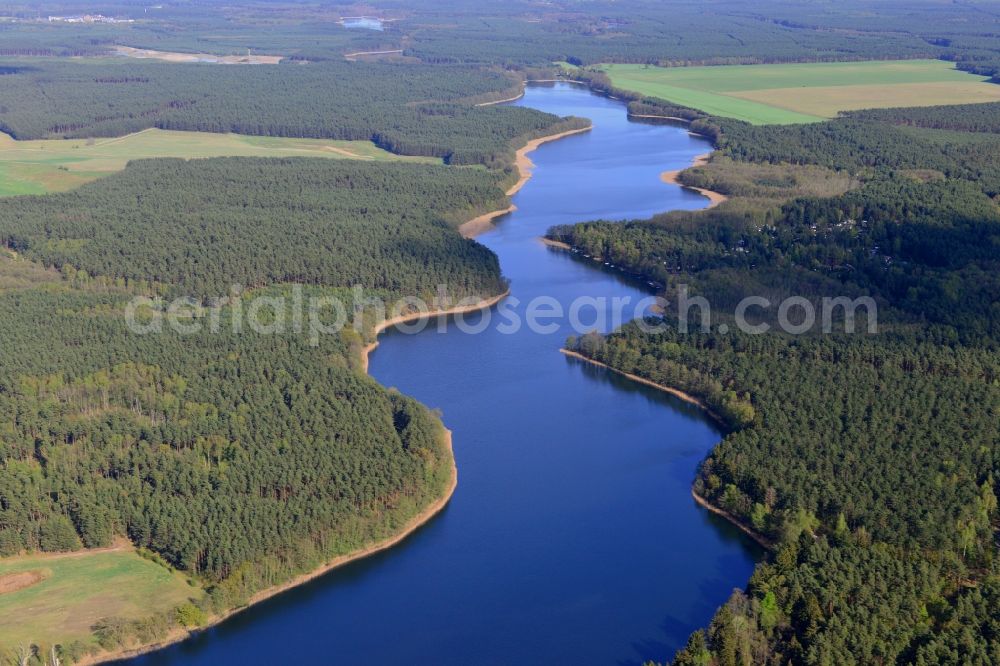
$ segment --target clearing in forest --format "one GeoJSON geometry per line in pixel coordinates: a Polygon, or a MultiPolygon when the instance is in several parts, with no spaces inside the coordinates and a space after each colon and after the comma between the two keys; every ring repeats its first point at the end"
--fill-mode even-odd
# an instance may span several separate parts
{"type": "Polygon", "coordinates": [[[368,141],[343,141],[149,129],[123,137],[95,139],[63,139],[16,141],[6,134],[0,134],[0,196],[47,193],[72,189],[82,184],[123,169],[129,160],[167,157],[188,159],[233,156],[266,157],[319,157],[343,159],[410,161],[440,163],[438,159],[395,155],[383,150],[368,141]]]}
{"type": "Polygon", "coordinates": [[[113,548],[60,554],[39,554],[0,559],[0,581],[9,581],[9,585],[0,587],[0,649],[29,644],[49,645],[80,640],[89,644],[92,640],[92,626],[99,620],[110,617],[138,619],[175,608],[203,595],[202,589],[189,585],[185,577],[139,555],[128,545],[113,548]]]}
{"type": "Polygon", "coordinates": [[[171,52],[120,46],[116,46],[116,54],[129,57],[160,60],[177,63],[202,63],[225,64],[277,64],[284,58],[281,56],[252,54],[249,50],[246,54],[236,55],[222,55],[202,53],[193,53],[171,52]]]}
{"type": "Polygon", "coordinates": [[[837,112],[867,108],[908,107],[1000,101],[1000,85],[989,83],[987,78],[958,71],[953,63],[937,60],[885,61],[686,67],[663,68],[647,65],[602,65],[614,86],[701,110],[714,115],[735,118],[757,124],[784,124],[814,122],[837,116],[837,112]]]}

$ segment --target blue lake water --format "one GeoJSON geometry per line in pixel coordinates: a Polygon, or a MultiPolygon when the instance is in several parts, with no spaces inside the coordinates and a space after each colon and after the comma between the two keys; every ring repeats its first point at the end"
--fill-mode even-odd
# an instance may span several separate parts
{"type": "MultiPolygon", "coordinates": [[[[395,549],[345,567],[256,606],[186,642],[130,662],[134,664],[273,664],[303,660],[327,664],[434,665],[515,664],[639,664],[647,659],[668,660],[694,629],[705,625],[735,587],[745,586],[759,552],[741,533],[695,504],[689,491],[697,465],[721,436],[716,427],[691,405],[558,353],[569,331],[564,323],[551,335],[523,329],[508,335],[491,326],[478,336],[461,333],[452,322],[437,323],[415,336],[387,330],[371,357],[370,371],[377,380],[442,410],[445,423],[453,430],[460,485],[447,509],[395,549]]],[[[646,297],[642,286],[599,265],[547,247],[536,239],[552,225],[586,220],[639,218],[670,209],[703,207],[704,197],[660,182],[661,171],[684,167],[710,146],[680,127],[628,121],[623,104],[567,84],[530,88],[519,104],[558,114],[590,117],[594,130],[540,146],[532,155],[534,176],[513,200],[519,208],[478,239],[496,252],[520,306],[541,295],[567,306],[574,298],[646,297]]]]}
{"type": "Polygon", "coordinates": [[[352,29],[366,29],[380,31],[384,31],[384,26],[381,19],[369,17],[354,17],[343,19],[342,23],[345,28],[352,29]]]}

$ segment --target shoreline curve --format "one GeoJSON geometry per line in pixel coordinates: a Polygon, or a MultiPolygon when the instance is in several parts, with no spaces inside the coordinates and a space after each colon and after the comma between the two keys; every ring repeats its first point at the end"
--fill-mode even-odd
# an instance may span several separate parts
{"type": "Polygon", "coordinates": [[[723,203],[728,200],[728,196],[722,194],[711,190],[687,185],[679,181],[680,173],[687,169],[702,166],[708,163],[712,154],[712,150],[696,157],[690,166],[681,169],[665,171],[661,173],[660,177],[662,182],[678,186],[698,193],[707,198],[710,202],[704,209],[711,209],[723,203]]]}
{"type": "Polygon", "coordinates": [[[701,495],[692,486],[691,493],[693,498],[698,505],[706,509],[712,513],[721,517],[736,527],[753,540],[759,545],[767,550],[774,550],[774,544],[761,534],[755,531],[743,523],[728,511],[712,503],[701,495]]]}
{"type": "Polygon", "coordinates": [[[375,340],[362,348],[361,353],[362,369],[368,374],[369,354],[379,346],[378,335],[385,330],[399,324],[451,315],[470,313],[487,309],[498,303],[510,294],[510,288],[495,296],[483,299],[472,304],[458,306],[425,312],[418,312],[403,314],[383,320],[373,328],[373,333],[375,340]]]}
{"type": "MultiPolygon", "coordinates": [[[[345,565],[389,549],[408,538],[448,505],[457,487],[458,471],[453,452],[452,432],[443,427],[444,443],[451,457],[450,479],[444,493],[407,522],[403,530],[361,549],[339,556],[311,571],[301,574],[286,582],[257,592],[243,605],[211,618],[205,625],[194,630],[177,629],[158,642],[147,645],[86,656],[76,663],[81,666],[120,661],[155,652],[184,641],[227,620],[259,603],[309,582],[345,565]]],[[[368,374],[369,355],[379,344],[377,336],[386,329],[398,324],[450,315],[469,313],[491,307],[511,294],[509,289],[503,293],[470,305],[425,312],[416,312],[386,319],[375,326],[372,333],[376,339],[361,349],[361,368],[368,374]]],[[[534,164],[527,155],[542,144],[592,130],[591,125],[533,139],[516,151],[515,165],[521,177],[504,193],[509,197],[517,193],[531,178],[534,164]]],[[[626,373],[572,351],[560,348],[561,353],[605,368],[617,374],[668,393],[701,408],[714,420],[725,427],[724,421],[700,400],[678,389],[661,385],[633,374],[626,373]]],[[[509,207],[480,215],[460,225],[457,230],[464,238],[472,238],[493,228],[492,220],[517,209],[513,203],[509,207]]],[[[696,501],[710,510],[726,518],[760,544],[768,547],[765,540],[724,511],[697,495],[692,488],[696,501]]],[[[726,199],[725,195],[690,187],[710,199],[710,209],[726,199]]],[[[662,182],[687,187],[675,180],[682,169],[661,174],[662,182]]],[[[710,152],[696,158],[692,166],[699,166],[709,160],[710,152]]],[[[501,100],[492,104],[516,100],[525,93],[510,100],[501,100]]]]}
{"type": "Polygon", "coordinates": [[[480,107],[491,106],[511,102],[516,101],[523,97],[525,93],[523,86],[521,90],[517,95],[508,98],[485,102],[478,103],[473,106],[480,107]]]}
{"type": "Polygon", "coordinates": [[[338,568],[389,549],[405,540],[445,508],[452,498],[458,482],[457,469],[453,453],[452,431],[443,428],[444,443],[450,455],[451,461],[450,477],[445,493],[408,521],[404,529],[395,535],[389,536],[366,547],[334,558],[317,569],[301,574],[286,582],[256,593],[243,605],[212,618],[203,626],[193,630],[176,629],[163,639],[152,644],[86,656],[76,662],[77,666],[87,666],[129,659],[158,651],[180,643],[220,624],[260,603],[320,577],[338,568]]]}
{"type": "MultiPolygon", "coordinates": [[[[701,400],[679,389],[658,383],[634,374],[625,372],[612,367],[604,363],[567,349],[563,348],[559,351],[567,356],[602,368],[633,381],[667,393],[684,401],[699,407],[719,425],[728,430],[729,426],[701,400]]],[[[768,550],[772,550],[774,545],[769,539],[747,526],[726,510],[712,503],[701,495],[692,486],[691,493],[696,503],[713,513],[725,519],[743,532],[760,546],[768,550]]]]}
{"type": "MultiPolygon", "coordinates": [[[[508,197],[515,195],[528,181],[532,176],[534,164],[527,155],[536,149],[542,144],[572,135],[590,131],[592,127],[592,123],[586,127],[578,128],[540,137],[529,141],[522,147],[516,151],[515,161],[520,177],[505,193],[508,197]]],[[[478,216],[464,223],[458,227],[459,233],[466,238],[473,238],[493,228],[493,220],[517,209],[512,202],[508,207],[478,216]]]]}
{"type": "MultiPolygon", "coordinates": [[[[210,618],[205,625],[194,630],[176,629],[156,643],[86,656],[76,662],[78,666],[87,666],[129,659],[158,651],[189,639],[203,631],[214,627],[264,601],[307,583],[349,563],[363,559],[396,546],[421,528],[448,505],[458,485],[458,471],[453,449],[452,432],[442,424],[444,443],[450,457],[450,474],[446,488],[440,496],[411,518],[400,532],[386,537],[363,548],[336,557],[319,567],[278,585],[260,591],[250,597],[246,604],[210,618]]],[[[384,320],[374,327],[373,334],[376,339],[361,349],[361,368],[368,374],[368,356],[378,345],[377,336],[385,330],[398,324],[456,314],[470,313],[491,307],[508,296],[511,290],[507,289],[501,294],[467,305],[426,312],[416,312],[401,315],[384,320]]]]}
{"type": "Polygon", "coordinates": [[[573,79],[556,78],[550,79],[527,79],[521,82],[521,90],[517,95],[509,98],[475,104],[474,106],[479,107],[495,105],[509,102],[516,101],[524,96],[527,86],[531,84],[552,83],[557,83],[564,82],[584,85],[588,85],[587,82],[573,79]]]}

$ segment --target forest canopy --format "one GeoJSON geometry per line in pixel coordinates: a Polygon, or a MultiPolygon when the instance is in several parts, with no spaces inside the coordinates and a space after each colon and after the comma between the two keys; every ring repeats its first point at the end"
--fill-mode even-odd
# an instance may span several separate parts
{"type": "MultiPolygon", "coordinates": [[[[123,305],[135,295],[193,295],[206,305],[235,283],[277,297],[295,288],[352,302],[352,284],[381,299],[424,293],[445,282],[456,295],[493,295],[506,289],[495,255],[455,233],[456,222],[504,204],[514,150],[531,138],[584,124],[519,107],[484,105],[518,95],[524,79],[550,79],[573,67],[612,62],[666,66],[937,58],[1000,81],[1000,16],[981,3],[845,0],[837,3],[634,0],[380,2],[383,31],[349,31],[339,23],[342,6],[311,3],[167,3],[159,7],[109,0],[100,9],[122,23],[69,24],[41,17],[38,3],[9,4],[0,27],[0,129],[18,139],[115,137],[149,128],[370,141],[395,153],[442,158],[449,166],[243,159],[137,161],[123,172],[68,193],[0,201],[0,412],[0,555],[104,546],[124,536],[150,557],[187,573],[208,595],[165,619],[101,621],[94,636],[105,649],[158,640],[170,629],[243,604],[256,592],[392,533],[445,491],[451,462],[439,420],[419,404],[364,377],[358,357],[370,334],[349,330],[313,341],[294,329],[264,336],[226,324],[217,332],[130,334],[123,305]],[[113,55],[122,46],[193,53],[282,55],[281,64],[262,66],[144,62],[113,55]]],[[[696,494],[775,547],[751,580],[676,657],[676,664],[1000,663],[1000,587],[996,546],[1000,405],[1000,154],[996,104],[854,112],[809,126],[756,127],[631,94],[630,113],[684,118],[720,148],[713,162],[681,174],[681,183],[726,192],[731,201],[707,213],[675,213],[619,224],[597,221],[553,229],[552,237],[633,272],[670,295],[684,284],[710,299],[726,323],[745,294],[872,297],[879,304],[880,333],[855,335],[639,334],[635,327],[571,342],[583,355],[698,396],[730,429],[696,475],[696,494]]],[[[599,71],[571,70],[594,89],[618,95],[599,71]]],[[[52,13],[94,12],[83,0],[59,0],[52,13]]],[[[231,306],[220,307],[224,324],[238,316],[231,306]]]]}
{"type": "MultiPolygon", "coordinates": [[[[1000,63],[995,37],[997,16],[973,3],[943,3],[927,0],[846,1],[833,4],[770,0],[750,6],[740,0],[679,0],[668,3],[652,0],[575,2],[562,0],[540,4],[531,0],[491,3],[469,0],[417,3],[395,0],[379,3],[377,15],[389,19],[379,31],[345,29],[338,21],[347,8],[338,5],[201,3],[165,6],[152,13],[135,4],[118,0],[101,5],[107,14],[136,20],[135,24],[75,26],[37,22],[37,6],[12,4],[8,12],[24,22],[1,25],[6,55],[95,55],[111,52],[116,45],[192,53],[234,54],[241,50],[281,55],[296,61],[320,62],[338,60],[350,52],[401,49],[403,57],[430,63],[469,63],[510,66],[545,66],[555,61],[589,64],[615,62],[678,65],[938,57],[961,61],[964,67],[990,74],[1000,63]]],[[[93,11],[92,6],[77,0],[60,0],[58,12],[93,11]]]]}
{"type": "Polygon", "coordinates": [[[163,159],[132,162],[124,171],[66,193],[0,200],[0,244],[46,265],[61,269],[69,266],[91,276],[159,285],[164,293],[205,299],[226,295],[233,284],[248,288],[287,283],[365,288],[414,295],[432,293],[438,284],[447,284],[458,293],[488,295],[502,291],[497,259],[489,250],[456,234],[450,225],[503,206],[502,175],[478,169],[411,164],[360,163],[308,158],[222,158],[190,161],[163,159]]]}
{"type": "Polygon", "coordinates": [[[302,65],[230,66],[173,63],[25,61],[9,62],[7,73],[0,77],[0,129],[18,139],[63,137],[76,138],[119,136],[149,128],[275,136],[372,141],[382,148],[400,154],[440,157],[453,164],[492,164],[512,161],[512,145],[548,132],[561,121],[553,115],[522,107],[474,106],[473,102],[510,97],[519,90],[520,80],[510,75],[461,66],[440,67],[336,61],[302,65]]]}
{"type": "Polygon", "coordinates": [[[995,198],[1000,190],[1000,151],[979,107],[863,112],[823,123],[776,128],[713,118],[696,120],[697,128],[712,135],[721,149],[711,163],[683,172],[682,183],[726,191],[733,198],[710,212],[668,214],[622,224],[595,222],[553,228],[550,235],[582,252],[625,267],[672,294],[683,285],[710,301],[715,319],[711,330],[687,335],[674,329],[651,336],[631,324],[605,338],[591,335],[570,342],[574,350],[613,367],[699,396],[732,430],[703,463],[695,483],[696,493],[775,545],[772,557],[757,569],[746,592],[736,592],[705,632],[696,633],[674,664],[807,663],[993,663],[1000,654],[996,559],[997,483],[1000,474],[1000,218],[995,198]],[[822,297],[871,296],[878,302],[878,332],[788,334],[751,335],[730,326],[738,301],[761,293],[774,302],[794,294],[817,304],[822,297]],[[823,186],[843,184],[820,196],[823,186]]]}
{"type": "MultiPolygon", "coordinates": [[[[246,602],[254,593],[391,535],[446,492],[453,463],[440,420],[418,402],[382,387],[364,374],[360,354],[381,314],[367,303],[417,295],[447,284],[451,296],[493,296],[506,288],[493,253],[454,231],[457,220],[505,202],[500,174],[477,168],[312,159],[209,159],[134,162],[123,172],[66,194],[16,198],[0,202],[0,337],[5,342],[0,374],[0,411],[9,416],[0,427],[0,558],[31,550],[62,551],[106,546],[123,536],[148,556],[186,573],[209,593],[176,613],[148,618],[111,618],[95,626],[95,642],[105,649],[152,642],[189,620],[196,624],[246,602]],[[348,327],[316,338],[295,325],[266,331],[237,324],[242,313],[233,302],[217,305],[220,326],[187,331],[171,326],[140,334],[127,326],[127,302],[160,293],[226,296],[231,280],[281,301],[272,316],[294,321],[295,287],[307,298],[332,296],[362,314],[363,328],[348,327]]],[[[63,646],[63,659],[78,657],[94,646],[63,646]]]]}

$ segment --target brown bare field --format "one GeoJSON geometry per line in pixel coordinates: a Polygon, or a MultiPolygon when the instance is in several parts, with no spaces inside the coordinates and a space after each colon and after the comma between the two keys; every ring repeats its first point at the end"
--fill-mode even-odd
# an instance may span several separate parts
{"type": "Polygon", "coordinates": [[[37,570],[17,572],[0,575],[0,595],[14,592],[34,585],[42,581],[45,577],[45,572],[37,570]]]}
{"type": "Polygon", "coordinates": [[[47,283],[54,284],[60,282],[62,278],[61,274],[54,270],[47,269],[40,265],[22,258],[12,251],[0,247],[0,291],[32,288],[47,283]]]}

